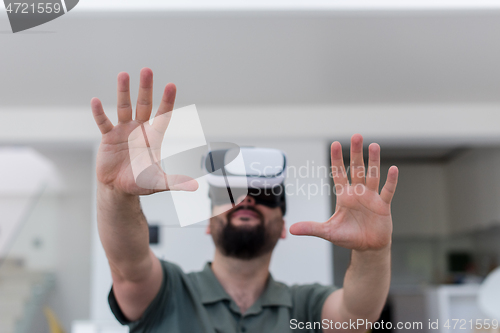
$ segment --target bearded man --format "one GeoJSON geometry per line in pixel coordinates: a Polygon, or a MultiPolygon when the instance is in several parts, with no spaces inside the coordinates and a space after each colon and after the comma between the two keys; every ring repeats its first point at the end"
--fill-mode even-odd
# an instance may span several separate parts
{"type": "MultiPolygon", "coordinates": [[[[321,237],[335,244],[352,250],[351,264],[346,272],[343,289],[315,284],[288,286],[274,280],[269,271],[272,252],[276,244],[287,233],[283,217],[286,207],[282,195],[256,194],[252,187],[246,195],[235,196],[230,203],[217,200],[217,188],[210,191],[213,213],[207,231],[213,238],[215,245],[215,257],[201,272],[185,273],[177,265],[158,259],[149,248],[148,224],[142,212],[139,196],[170,190],[193,191],[198,188],[197,182],[189,177],[166,175],[159,169],[148,176],[152,184],[164,184],[147,189],[138,185],[134,177],[129,154],[128,139],[133,130],[140,127],[144,133],[162,136],[168,124],[155,120],[150,126],[149,121],[152,110],[152,71],[144,68],[141,73],[139,93],[134,120],[130,98],[128,73],[118,74],[118,124],[113,125],[104,113],[101,102],[96,98],[91,101],[93,116],[103,136],[97,157],[97,211],[99,234],[111,268],[113,284],[109,297],[110,306],[117,319],[123,324],[129,325],[131,332],[208,333],[232,333],[237,332],[264,333],[301,331],[306,332],[332,332],[336,330],[355,332],[366,332],[366,326],[348,325],[360,319],[374,323],[379,317],[387,297],[390,283],[390,259],[392,224],[390,204],[397,185],[398,169],[394,166],[389,169],[386,183],[379,192],[380,147],[376,144],[369,145],[368,169],[366,173],[363,157],[363,144],[361,135],[354,135],[351,140],[350,184],[345,170],[340,142],[334,142],[331,147],[332,174],[337,190],[337,201],[335,214],[327,222],[299,222],[290,227],[291,234],[321,237]]],[[[173,84],[167,84],[157,114],[157,118],[173,111],[176,89],[173,84]]]]}

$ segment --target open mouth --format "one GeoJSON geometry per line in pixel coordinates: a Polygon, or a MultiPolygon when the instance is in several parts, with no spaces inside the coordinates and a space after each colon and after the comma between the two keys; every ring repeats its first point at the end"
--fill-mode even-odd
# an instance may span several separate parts
{"type": "Polygon", "coordinates": [[[239,207],[228,216],[228,217],[231,221],[236,220],[241,222],[245,222],[260,221],[263,219],[262,214],[254,209],[251,209],[254,207],[247,207],[241,206],[243,207],[239,207]]]}
{"type": "Polygon", "coordinates": [[[240,210],[239,210],[233,214],[232,215],[233,218],[239,218],[242,220],[249,220],[252,218],[260,218],[259,214],[251,210],[246,209],[242,209],[240,210]]]}

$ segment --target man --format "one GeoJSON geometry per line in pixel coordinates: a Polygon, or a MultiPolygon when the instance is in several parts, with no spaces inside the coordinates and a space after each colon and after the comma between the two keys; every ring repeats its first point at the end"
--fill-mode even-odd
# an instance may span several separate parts
{"type": "MultiPolygon", "coordinates": [[[[352,250],[351,264],[346,273],[343,288],[336,291],[333,287],[314,285],[288,287],[273,280],[269,273],[269,265],[274,244],[286,234],[281,207],[270,207],[257,203],[252,196],[243,196],[237,199],[236,206],[230,209],[215,205],[208,231],[213,237],[216,247],[214,259],[202,272],[186,274],[176,265],[158,260],[149,248],[147,222],[141,210],[139,196],[167,190],[197,190],[197,182],[186,177],[162,174],[161,170],[149,177],[156,186],[148,190],[137,185],[131,168],[127,141],[130,133],[139,126],[147,133],[165,132],[167,124],[148,123],[152,110],[152,71],[146,68],[141,71],[139,94],[134,120],[129,91],[129,76],[125,73],[118,74],[118,124],[114,127],[105,114],[100,101],[94,98],[91,102],[94,118],[103,136],[97,157],[97,209],[99,234],[111,268],[113,284],[109,299],[112,310],[119,321],[130,326],[132,332],[289,332],[296,330],[307,332],[332,332],[337,329],[355,332],[366,332],[366,326],[345,325],[361,319],[372,323],[378,319],[387,297],[390,281],[390,257],[392,226],[390,204],[396,188],[398,171],[394,166],[389,169],[386,183],[379,194],[380,147],[376,144],[369,145],[368,171],[365,177],[361,135],[354,135],[351,140],[350,185],[345,171],[340,143],[334,142],[331,147],[332,173],[337,191],[337,204],[335,213],[326,223],[300,222],[289,227],[292,234],[321,237],[335,244],[352,250]],[[253,233],[258,226],[264,229],[265,239],[257,250],[244,247],[237,251],[227,243],[227,233],[238,234],[253,233]]],[[[173,110],[176,90],[174,84],[167,84],[156,116],[161,116],[173,110]]]]}

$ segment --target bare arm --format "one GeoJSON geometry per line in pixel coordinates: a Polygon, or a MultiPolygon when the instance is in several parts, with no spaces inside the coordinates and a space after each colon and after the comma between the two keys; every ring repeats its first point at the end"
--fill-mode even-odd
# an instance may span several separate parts
{"type": "Polygon", "coordinates": [[[97,215],[99,235],[108,259],[112,274],[114,294],[123,313],[131,321],[139,319],[160,289],[163,276],[160,263],[149,247],[148,225],[140,205],[139,195],[146,195],[162,191],[175,190],[197,190],[197,182],[188,177],[176,175],[166,175],[159,166],[161,144],[174,103],[176,90],[173,84],[167,85],[153,125],[148,124],[152,109],[152,97],[153,77],[150,69],[143,69],[141,73],[139,95],[134,120],[130,99],[128,74],[122,72],[118,76],[118,124],[114,125],[108,119],[99,100],[95,98],[91,101],[93,116],[102,134],[102,138],[97,157],[96,173],[98,182],[97,191],[97,215]],[[141,181],[138,185],[136,172],[140,166],[152,166],[143,170],[141,181]]]}
{"type": "Polygon", "coordinates": [[[344,279],[344,287],[336,291],[329,296],[325,302],[322,313],[322,317],[337,322],[350,322],[350,320],[355,322],[359,319],[364,320],[364,324],[357,330],[346,329],[345,331],[358,332],[362,332],[366,331],[366,321],[373,322],[377,321],[385,304],[389,289],[391,269],[390,266],[390,247],[382,250],[361,252],[353,250],[351,262],[344,279]]]}
{"type": "MultiPolygon", "coordinates": [[[[345,322],[361,320],[375,322],[380,315],[388,294],[390,283],[390,255],[392,231],[392,220],[390,205],[397,185],[398,169],[394,166],[389,169],[386,183],[379,194],[380,168],[380,148],[376,143],[369,146],[368,170],[365,176],[361,135],[354,135],[351,140],[351,183],[349,184],[343,161],[341,144],[337,142],[333,143],[331,148],[332,170],[337,198],[335,214],[325,223],[309,222],[299,222],[291,227],[290,232],[297,235],[308,235],[320,237],[338,245],[352,250],[351,263],[345,275],[343,288],[332,293],[325,302],[322,311],[322,318],[336,322],[345,322]]],[[[365,326],[354,329],[350,325],[342,331],[359,332],[366,331],[365,326]]]]}
{"type": "Polygon", "coordinates": [[[97,214],[99,235],[107,256],[111,270],[113,282],[113,291],[123,313],[131,321],[139,319],[160,289],[163,276],[160,263],[149,247],[148,225],[145,217],[142,212],[138,196],[126,194],[98,182],[97,203],[97,214]]]}

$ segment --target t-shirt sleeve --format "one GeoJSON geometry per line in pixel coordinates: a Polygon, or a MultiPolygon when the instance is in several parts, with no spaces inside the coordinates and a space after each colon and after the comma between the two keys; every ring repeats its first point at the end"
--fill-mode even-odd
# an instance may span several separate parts
{"type": "Polygon", "coordinates": [[[149,327],[161,319],[167,305],[169,295],[172,290],[176,290],[176,286],[185,275],[185,274],[180,267],[172,263],[160,260],[163,272],[163,280],[159,292],[147,308],[141,318],[135,321],[129,321],[123,313],[118,304],[114,294],[113,288],[112,287],[108,297],[109,305],[117,320],[123,325],[128,325],[132,331],[147,331],[147,327],[149,327]]]}
{"type": "MultiPolygon", "coordinates": [[[[298,285],[294,285],[291,287],[294,306],[295,311],[294,316],[298,321],[307,322],[321,322],[321,315],[323,306],[327,298],[338,288],[334,286],[327,286],[315,283],[317,284],[298,285]]],[[[314,332],[323,332],[320,328],[319,330],[314,330],[314,332]]]]}

